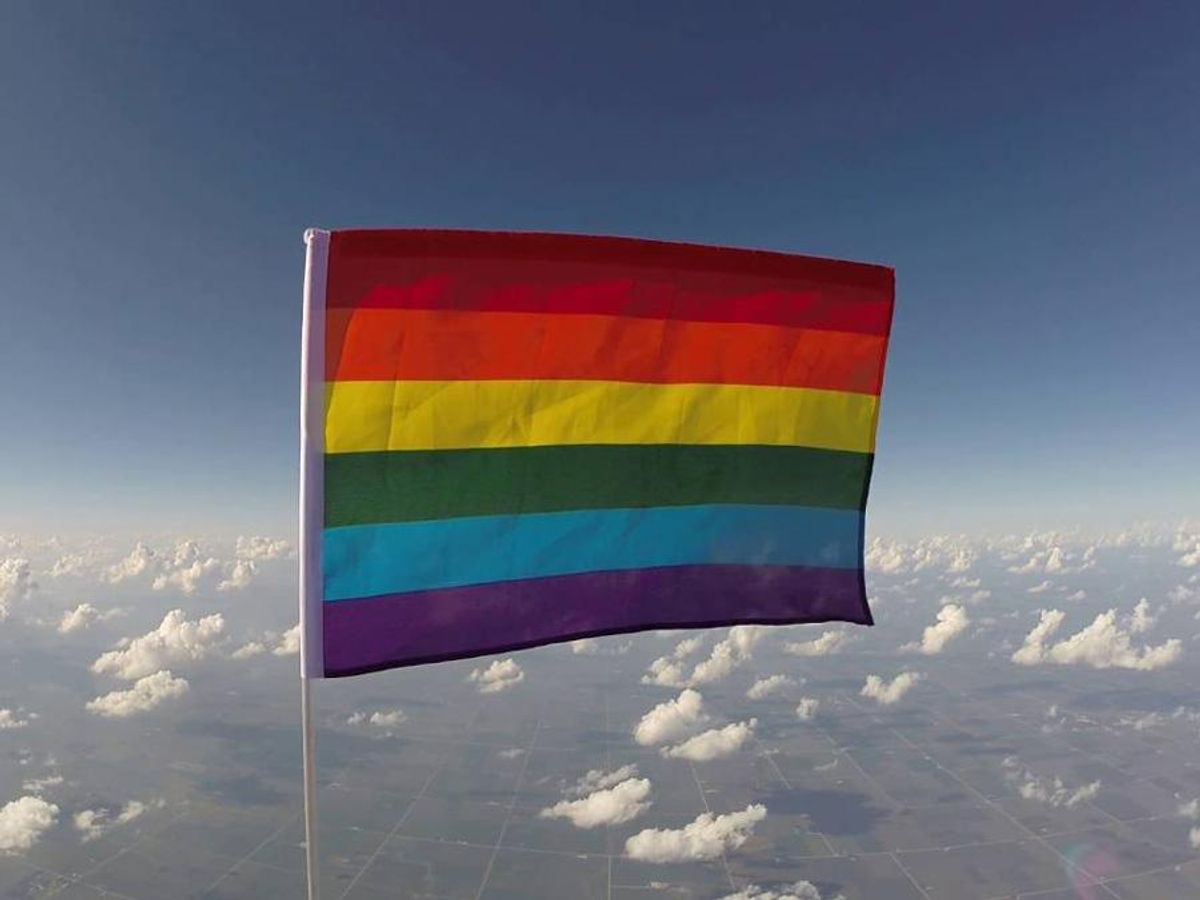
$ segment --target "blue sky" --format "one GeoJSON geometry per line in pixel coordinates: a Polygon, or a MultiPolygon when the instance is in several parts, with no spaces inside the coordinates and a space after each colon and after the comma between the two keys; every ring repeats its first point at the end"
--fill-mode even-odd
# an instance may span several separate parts
{"type": "Polygon", "coordinates": [[[869,523],[879,533],[1000,530],[1179,518],[1198,510],[1196,381],[1200,107],[1200,12],[1186,4],[890,4],[358,4],[354,12],[291,4],[11,3],[0,5],[0,313],[0,529],[23,531],[287,531],[293,524],[301,234],[306,225],[483,227],[613,233],[762,247],[888,263],[897,269],[898,297],[869,523]]]}

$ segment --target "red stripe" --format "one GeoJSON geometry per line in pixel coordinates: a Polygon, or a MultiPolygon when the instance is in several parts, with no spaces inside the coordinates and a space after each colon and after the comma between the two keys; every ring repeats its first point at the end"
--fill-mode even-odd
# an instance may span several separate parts
{"type": "Polygon", "coordinates": [[[553,312],[717,322],[750,322],[887,336],[893,300],[893,272],[883,267],[776,253],[627,239],[562,235],[398,230],[394,231],[339,231],[332,234],[327,293],[328,307],[472,310],[479,312],[553,312]]]}
{"type": "Polygon", "coordinates": [[[552,379],[622,381],[652,383],[716,383],[790,386],[878,394],[886,339],[879,336],[748,323],[712,323],[599,316],[361,308],[328,310],[326,332],[326,378],[330,380],[529,380],[552,379]]]}

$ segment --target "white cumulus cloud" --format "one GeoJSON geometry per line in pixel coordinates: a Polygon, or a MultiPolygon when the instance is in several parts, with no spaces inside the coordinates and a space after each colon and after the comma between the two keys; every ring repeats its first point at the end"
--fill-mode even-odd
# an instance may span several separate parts
{"type": "Polygon", "coordinates": [[[29,598],[37,588],[36,584],[33,580],[29,560],[22,558],[8,558],[0,562],[0,622],[10,615],[13,604],[29,598]]]}
{"type": "Polygon", "coordinates": [[[589,772],[583,782],[591,781],[597,786],[585,795],[573,800],[563,800],[552,806],[544,809],[538,814],[544,818],[565,818],[578,828],[587,829],[631,821],[650,807],[651,782],[646,778],[628,777],[614,782],[614,776],[637,770],[632,767],[625,767],[616,773],[589,772]]]}
{"type": "Polygon", "coordinates": [[[796,709],[796,716],[802,721],[810,721],[814,719],[819,709],[820,703],[819,699],[808,697],[802,697],[796,709]]]}
{"type": "Polygon", "coordinates": [[[644,746],[652,746],[679,740],[691,735],[709,720],[703,708],[703,699],[700,693],[691,689],[684,689],[677,698],[658,704],[645,714],[635,728],[634,737],[637,743],[644,746]]]}
{"type": "Polygon", "coordinates": [[[253,560],[245,559],[238,559],[227,570],[225,576],[217,585],[217,591],[227,591],[248,587],[257,571],[257,566],[253,560]]]}
{"type": "Polygon", "coordinates": [[[590,656],[603,655],[623,655],[629,652],[632,646],[629,641],[615,642],[611,640],[601,640],[589,638],[572,641],[569,645],[573,654],[590,656]]]}
{"type": "Polygon", "coordinates": [[[92,604],[87,602],[82,602],[75,609],[65,611],[57,626],[58,633],[67,634],[85,630],[95,623],[107,620],[122,614],[122,610],[116,609],[102,611],[92,604]]]}
{"type": "Polygon", "coordinates": [[[86,705],[87,709],[96,714],[107,717],[124,718],[153,709],[165,701],[183,695],[190,688],[187,679],[174,677],[170,671],[164,670],[143,677],[136,681],[131,689],[123,691],[114,691],[89,701],[86,705]]]}
{"type": "Polygon", "coordinates": [[[785,651],[794,655],[809,657],[818,657],[831,655],[840,652],[851,640],[851,636],[848,632],[837,630],[832,630],[825,632],[815,639],[804,642],[788,642],[784,647],[785,651]]]}
{"type": "Polygon", "coordinates": [[[363,725],[368,724],[375,727],[384,728],[396,727],[406,722],[409,717],[400,709],[374,711],[370,714],[360,711],[356,711],[347,720],[347,724],[354,725],[363,725]]]}
{"type": "Polygon", "coordinates": [[[860,692],[862,696],[875,700],[882,705],[890,705],[896,703],[916,685],[922,677],[919,673],[907,671],[901,673],[889,682],[876,675],[867,676],[866,681],[860,692]]]}
{"type": "Polygon", "coordinates": [[[1156,646],[1134,647],[1131,638],[1138,628],[1145,630],[1148,611],[1144,607],[1140,619],[1137,610],[1125,624],[1119,623],[1116,611],[1111,609],[1098,615],[1091,624],[1082,630],[1054,644],[1048,643],[1061,627],[1066,614],[1059,610],[1040,610],[1038,622],[1011,657],[1014,662],[1024,665],[1034,665],[1048,663],[1062,665],[1086,665],[1096,668],[1119,668],[1150,671],[1164,667],[1178,660],[1182,652],[1182,642],[1178,639],[1170,639],[1156,646]]]}
{"type": "Polygon", "coordinates": [[[730,628],[726,638],[714,645],[709,658],[696,665],[689,680],[691,685],[702,685],[722,680],[737,668],[750,660],[754,649],[766,632],[766,627],[751,625],[739,625],[730,628]]]}
{"type": "MultiPolygon", "coordinates": [[[[774,889],[765,889],[755,885],[749,885],[735,893],[724,896],[721,900],[823,900],[822,895],[818,888],[807,880],[802,880],[789,885],[774,889]]],[[[839,894],[829,900],[845,900],[844,895],[839,894]]]]}
{"type": "Polygon", "coordinates": [[[239,536],[236,541],[235,555],[239,560],[262,561],[279,559],[290,555],[291,545],[285,540],[259,536],[239,536]]]}
{"type": "Polygon", "coordinates": [[[764,626],[740,625],[730,628],[725,638],[714,645],[708,659],[696,663],[689,673],[686,659],[695,652],[700,643],[700,638],[690,638],[681,642],[670,655],[658,658],[650,666],[641,682],[666,687],[688,687],[712,683],[722,680],[737,668],[751,659],[753,650],[765,632],[764,626]]]}
{"type": "Polygon", "coordinates": [[[230,655],[233,660],[241,660],[258,656],[266,652],[267,648],[262,642],[251,640],[235,649],[230,655]]]}
{"type": "Polygon", "coordinates": [[[1068,788],[1059,777],[1047,778],[1040,777],[1023,767],[1015,757],[1006,757],[1002,763],[1006,779],[1015,784],[1018,792],[1023,798],[1044,803],[1053,807],[1071,808],[1094,797],[1099,791],[1102,784],[1099,780],[1074,788],[1068,788]]]}
{"type": "Polygon", "coordinates": [[[1151,630],[1157,622],[1157,616],[1151,612],[1149,601],[1143,597],[1138,601],[1130,618],[1129,629],[1132,634],[1140,634],[1151,630]]]}
{"type": "Polygon", "coordinates": [[[763,805],[754,804],[741,811],[716,816],[706,812],[681,829],[646,829],[630,837],[625,844],[625,853],[633,859],[656,863],[669,863],[716,859],[723,853],[739,848],[750,837],[755,826],[766,817],[767,810],[763,805]]]}
{"type": "Polygon", "coordinates": [[[756,680],[746,693],[747,698],[756,700],[762,699],[784,688],[795,684],[794,680],[787,675],[777,674],[756,680]]]}
{"type": "Polygon", "coordinates": [[[21,713],[8,708],[0,708],[0,730],[13,730],[27,727],[30,719],[21,717],[21,713]]]}
{"type": "Polygon", "coordinates": [[[273,655],[280,656],[285,656],[296,655],[300,652],[301,634],[301,626],[298,624],[285,631],[274,648],[271,651],[273,655]]]}
{"type": "Polygon", "coordinates": [[[129,641],[121,648],[104,653],[93,663],[92,671],[98,674],[111,674],[126,680],[134,680],[172,665],[202,660],[216,652],[224,639],[225,621],[221,614],[217,613],[195,620],[188,620],[181,608],[169,611],[155,630],[129,641]]]}
{"type": "Polygon", "coordinates": [[[503,660],[495,660],[485,669],[473,669],[469,676],[468,680],[476,684],[478,692],[486,694],[498,693],[515,686],[524,680],[525,674],[519,665],[511,657],[503,660]]]}
{"type": "Polygon", "coordinates": [[[678,744],[662,750],[665,756],[697,762],[708,761],[729,756],[738,751],[749,740],[753,738],[757,722],[755,718],[702,732],[678,744]]]}
{"type": "Polygon", "coordinates": [[[114,585],[147,572],[155,563],[158,557],[154,550],[143,543],[138,542],[128,556],[108,568],[104,576],[106,581],[114,585]]]}
{"type": "Polygon", "coordinates": [[[680,641],[670,654],[655,659],[641,680],[644,683],[667,687],[686,687],[688,678],[686,659],[698,650],[702,642],[701,637],[693,636],[680,641]]]}
{"type": "Polygon", "coordinates": [[[952,603],[942,607],[937,614],[935,623],[925,628],[920,643],[905,645],[904,649],[915,650],[926,655],[934,655],[940,653],[951,640],[965,632],[971,622],[964,607],[952,603]]]}
{"type": "Polygon", "coordinates": [[[10,852],[20,850],[27,850],[34,846],[44,832],[56,823],[59,809],[56,805],[36,796],[27,795],[9,802],[0,809],[0,851],[10,852]]]}
{"type": "Polygon", "coordinates": [[[115,817],[109,809],[85,809],[75,814],[73,818],[74,827],[82,833],[82,839],[85,843],[94,840],[112,828],[128,823],[138,818],[153,806],[163,806],[163,800],[150,805],[136,800],[130,800],[115,817]]]}

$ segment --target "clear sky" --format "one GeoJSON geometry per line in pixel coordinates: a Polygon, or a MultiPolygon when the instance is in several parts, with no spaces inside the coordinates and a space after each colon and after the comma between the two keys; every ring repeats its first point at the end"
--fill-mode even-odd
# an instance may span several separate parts
{"type": "Polygon", "coordinates": [[[301,233],[305,226],[431,226],[600,232],[760,247],[888,263],[897,269],[898,297],[869,520],[873,532],[991,531],[1030,526],[1109,526],[1200,511],[1198,379],[1200,252],[1200,7],[1184,3],[925,4],[525,3],[323,4],[8,2],[0,7],[0,530],[24,531],[287,531],[294,520],[301,233]]]}

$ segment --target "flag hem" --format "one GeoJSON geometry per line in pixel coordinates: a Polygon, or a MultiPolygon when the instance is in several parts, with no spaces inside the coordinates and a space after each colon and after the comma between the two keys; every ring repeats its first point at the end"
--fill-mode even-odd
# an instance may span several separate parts
{"type": "Polygon", "coordinates": [[[654,623],[609,629],[584,630],[548,640],[544,639],[500,644],[481,649],[409,658],[399,662],[382,662],[327,671],[324,677],[333,678],[349,677],[400,668],[477,658],[544,647],[592,638],[659,631],[680,631],[750,625],[776,626],[787,625],[837,623],[873,626],[874,622],[869,610],[864,603],[864,615],[861,619],[850,616],[831,617],[823,614],[811,616],[763,618],[727,618],[685,623],[654,623]]]}
{"type": "Polygon", "coordinates": [[[324,500],[323,491],[325,379],[324,375],[325,313],[330,232],[314,228],[306,230],[304,238],[307,247],[303,298],[300,421],[299,577],[300,672],[304,678],[324,678],[322,544],[324,500]]]}

